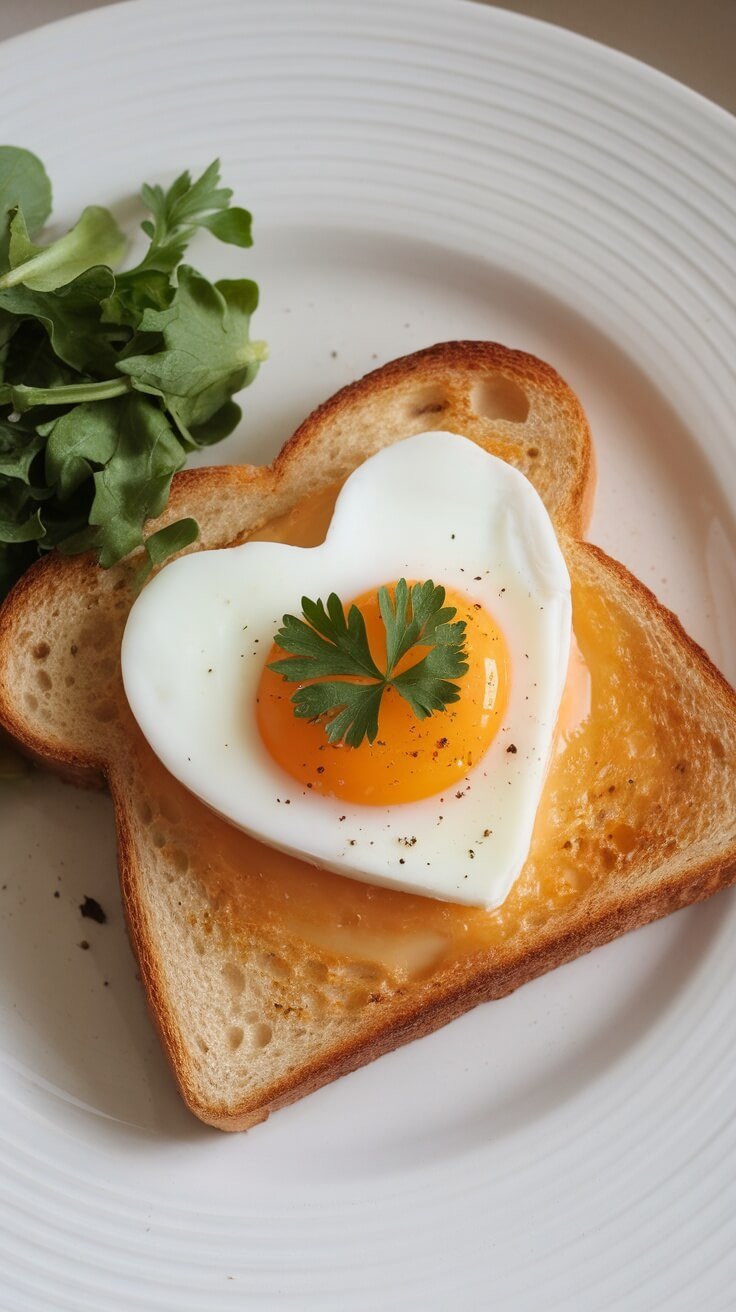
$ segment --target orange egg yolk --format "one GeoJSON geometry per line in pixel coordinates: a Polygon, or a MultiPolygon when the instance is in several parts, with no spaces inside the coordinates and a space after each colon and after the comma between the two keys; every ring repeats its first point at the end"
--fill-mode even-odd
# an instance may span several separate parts
{"type": "MultiPolygon", "coordinates": [[[[328,743],[324,723],[296,718],[291,698],[297,686],[264,667],[257,696],[257,721],[262,740],[275,762],[306,789],[357,804],[382,805],[409,802],[436,795],[464,778],[486,752],[501,723],[508,700],[510,666],[504,637],[487,610],[460,593],[448,588],[445,605],[456,607],[455,620],[465,620],[468,672],[456,681],[461,694],[458,701],[420,721],[407,702],[392,688],[386,689],[380,705],[378,738],[371,744],[366,739],[358,748],[328,743]]],[[[379,668],[385,669],[385,632],[378,607],[377,592],[369,592],[354,599],[364,617],[371,653],[379,668]]],[[[415,664],[429,649],[416,646],[397,664],[397,673],[415,664]]],[[[284,652],[274,645],[266,661],[284,659],[284,652]]]]}

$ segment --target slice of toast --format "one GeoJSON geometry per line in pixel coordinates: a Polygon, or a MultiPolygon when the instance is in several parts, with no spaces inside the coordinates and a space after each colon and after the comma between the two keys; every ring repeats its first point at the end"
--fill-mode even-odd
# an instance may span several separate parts
{"type": "Polygon", "coordinates": [[[503,907],[493,914],[364,885],[283,857],[220,821],[163,770],[137,731],[122,693],[119,664],[120,638],[134,594],[135,558],[105,572],[88,557],[47,556],[20,581],[0,612],[0,721],[34,757],[79,783],[108,783],[115,803],[123,900],[133,945],[153,1015],[186,1103],[202,1119],[225,1130],[245,1129],[318,1086],[626,931],[715,892],[736,878],[736,695],[703,653],[645,587],[597,548],[581,541],[592,495],[593,465],[587,424],[577,399],[552,369],[528,356],[488,343],[448,343],[393,362],[340,392],[307,419],[270,468],[220,467],[178,474],[163,522],[192,514],[202,526],[200,549],[261,537],[307,545],[322,540],[340,483],[378,447],[431,427],[461,432],[521,468],[533,480],[553,519],[573,578],[574,631],[591,675],[591,710],[555,757],[546,784],[528,863],[503,907]]]}

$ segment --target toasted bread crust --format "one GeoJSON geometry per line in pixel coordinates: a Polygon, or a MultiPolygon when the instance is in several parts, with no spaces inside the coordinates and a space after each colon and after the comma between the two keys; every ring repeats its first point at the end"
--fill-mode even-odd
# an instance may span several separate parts
{"type": "MultiPolygon", "coordinates": [[[[505,958],[491,964],[471,958],[456,964],[408,997],[398,997],[356,1041],[347,1041],[282,1078],[236,1106],[199,1098],[140,896],[141,877],[131,818],[114,761],[102,752],[82,752],[32,726],[24,714],[4,655],[24,627],[24,617],[62,595],[84,593],[99,569],[91,557],[65,558],[53,553],[34,566],[15,587],[0,613],[0,721],[31,756],[76,783],[98,784],[105,777],[115,804],[122,896],[129,931],[152,1014],[185,1101],[199,1118],[223,1130],[246,1129],[282,1106],[413,1038],[429,1033],[480,1002],[504,996],[531,979],[625,932],[717,891],[736,880],[736,842],[677,876],[617,900],[599,899],[592,914],[571,914],[564,933],[538,933],[534,943],[523,942],[505,958]]],[[[459,342],[440,345],[388,364],[338,392],[306,419],[269,468],[223,467],[184,471],[176,476],[164,522],[212,505],[274,501],[282,488],[288,489],[278,513],[298,499],[298,474],[308,456],[341,421],[401,386],[450,381],[460,372],[465,382],[495,369],[515,379],[529,379],[565,406],[579,440],[572,476],[557,506],[557,528],[577,539],[583,531],[591,505],[595,466],[587,426],[580,404],[552,368],[530,356],[488,343],[459,342]]],[[[651,615],[681,647],[732,723],[736,723],[736,694],[675,617],[624,567],[590,544],[577,543],[579,555],[615,577],[619,590],[651,615]]],[[[212,529],[204,525],[203,546],[224,545],[217,537],[215,511],[212,529]]]]}
{"type": "MultiPolygon", "coordinates": [[[[430,1034],[483,1002],[498,1000],[545,973],[574,960],[628,932],[709,897],[736,882],[736,851],[732,851],[728,860],[709,863],[690,873],[686,882],[674,881],[585,923],[571,926],[568,932],[548,942],[542,942],[519,961],[491,972],[482,968],[453,981],[447,988],[395,1011],[390,1025],[376,1022],[375,1032],[337,1050],[273,1085],[269,1099],[248,1100],[235,1109],[199,1105],[177,1072],[177,1077],[184,1101],[201,1120],[220,1130],[232,1132],[244,1131],[265,1120],[269,1115],[404,1044],[430,1034]]],[[[160,1018],[153,1012],[161,1035],[166,1044],[160,1018]]],[[[172,1052],[168,1049],[172,1065],[177,1069],[172,1052]]]]}

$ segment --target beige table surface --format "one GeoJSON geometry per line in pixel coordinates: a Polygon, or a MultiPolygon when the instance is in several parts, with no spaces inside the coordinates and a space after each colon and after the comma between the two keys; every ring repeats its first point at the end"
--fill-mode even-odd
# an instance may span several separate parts
{"type": "MultiPolygon", "coordinates": [[[[671,75],[736,114],[736,0],[508,0],[499,7],[534,16],[581,33],[634,56],[671,75]]],[[[0,0],[0,40],[58,18],[113,3],[118,0],[0,0]]]]}

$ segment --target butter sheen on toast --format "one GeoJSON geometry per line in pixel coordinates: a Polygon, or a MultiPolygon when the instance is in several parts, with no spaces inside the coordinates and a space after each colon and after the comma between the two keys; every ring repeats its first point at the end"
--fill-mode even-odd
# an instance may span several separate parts
{"type": "Polygon", "coordinates": [[[591,716],[553,761],[540,807],[529,861],[504,905],[492,914],[357,883],[283,856],[221,822],[165,772],[133,724],[120,684],[119,649],[138,561],[133,559],[105,572],[90,559],[49,556],[21,580],[0,613],[0,719],[30,753],[72,780],[109,785],[116,806],[123,904],[149,1003],[185,1101],[200,1118],[225,1130],[244,1129],[318,1086],[621,933],[722,888],[736,877],[736,694],[648,589],[597,548],[581,541],[592,499],[593,463],[587,423],[575,396],[552,369],[531,357],[488,343],[447,343],[393,362],[337,394],[305,421],[270,469],[227,466],[178,474],[163,523],[192,514],[202,526],[201,548],[260,538],[307,546],[322,541],[340,485],[351,470],[383,445],[433,427],[461,432],[528,474],[553,519],[573,582],[573,625],[592,678],[591,716]]]}

